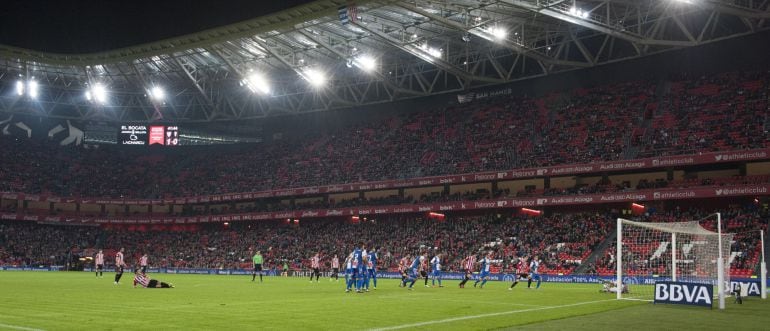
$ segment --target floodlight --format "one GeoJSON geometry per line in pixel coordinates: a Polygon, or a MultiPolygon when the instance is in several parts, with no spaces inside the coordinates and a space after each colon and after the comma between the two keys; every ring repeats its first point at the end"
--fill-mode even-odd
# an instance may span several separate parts
{"type": "Polygon", "coordinates": [[[436,49],[431,47],[426,43],[418,47],[433,57],[438,58],[442,56],[442,50],[440,49],[436,49]]]}
{"type": "Polygon", "coordinates": [[[17,95],[22,96],[24,93],[24,85],[23,81],[19,80],[16,84],[16,91],[17,95]]]}
{"type": "Polygon", "coordinates": [[[570,8],[569,12],[571,15],[585,19],[588,18],[589,14],[589,11],[585,11],[579,8],[573,6],[573,7],[570,8]]]}
{"type": "Polygon", "coordinates": [[[375,70],[377,65],[376,59],[371,56],[367,55],[362,55],[357,58],[355,62],[357,65],[359,67],[365,71],[370,72],[375,70]]]}
{"type": "Polygon", "coordinates": [[[309,83],[315,87],[320,87],[324,85],[326,81],[326,78],[324,73],[317,69],[309,68],[311,69],[306,69],[304,72],[304,77],[309,83]]]}
{"type": "Polygon", "coordinates": [[[161,101],[165,99],[165,92],[163,88],[159,86],[156,85],[151,88],[150,93],[150,97],[155,100],[157,101],[161,101]]]}
{"type": "Polygon", "coordinates": [[[99,83],[93,85],[90,89],[86,91],[85,96],[88,101],[94,101],[101,104],[106,103],[107,99],[107,91],[105,87],[99,83]]]}
{"type": "Polygon", "coordinates": [[[506,38],[508,33],[507,30],[501,27],[495,27],[491,29],[490,28],[489,32],[494,38],[498,40],[502,40],[506,38]]]}
{"type": "Polygon", "coordinates": [[[27,84],[27,88],[28,92],[27,92],[30,98],[36,98],[38,94],[38,83],[34,80],[29,80],[27,84]]]}
{"type": "Polygon", "coordinates": [[[271,90],[269,85],[267,81],[262,74],[256,73],[250,73],[242,82],[248,89],[254,93],[270,94],[271,90]]]}

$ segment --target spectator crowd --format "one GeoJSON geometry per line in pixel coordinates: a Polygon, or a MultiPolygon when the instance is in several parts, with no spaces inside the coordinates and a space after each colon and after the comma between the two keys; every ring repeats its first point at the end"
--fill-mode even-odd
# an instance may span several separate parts
{"type": "Polygon", "coordinates": [[[128,149],[103,145],[98,148],[63,147],[43,142],[11,137],[0,138],[0,147],[7,156],[0,164],[0,191],[102,198],[155,198],[258,191],[262,190],[510,169],[712,151],[768,147],[767,121],[770,72],[756,71],[724,73],[700,77],[676,77],[667,82],[636,81],[561,92],[539,97],[499,96],[462,104],[397,114],[385,118],[314,131],[299,130],[283,138],[256,144],[223,146],[181,146],[162,150],[128,149]]]}
{"type": "MultiPolygon", "coordinates": [[[[378,219],[346,220],[323,219],[297,222],[263,221],[189,225],[178,228],[164,225],[134,225],[70,226],[39,224],[29,222],[7,221],[0,222],[0,265],[62,265],[72,262],[73,257],[92,256],[96,249],[102,249],[110,256],[122,247],[126,249],[127,262],[133,265],[143,253],[149,255],[152,266],[159,267],[239,269],[250,267],[250,257],[259,249],[265,257],[267,267],[275,267],[287,261],[293,269],[308,269],[308,258],[319,252],[328,270],[331,256],[336,254],[343,260],[358,241],[366,242],[369,249],[379,248],[380,269],[394,270],[401,257],[425,250],[429,254],[444,253],[447,270],[460,271],[460,261],[467,255],[493,251],[496,270],[511,271],[516,257],[538,255],[543,259],[543,272],[569,274],[584,263],[595,249],[601,247],[607,251],[597,253],[596,263],[587,264],[582,272],[612,273],[614,245],[601,245],[614,230],[617,211],[602,213],[559,213],[538,217],[489,214],[448,217],[442,220],[416,216],[384,216],[378,219]]],[[[767,211],[746,207],[722,211],[727,232],[736,233],[732,247],[734,272],[739,273],[752,272],[758,263],[759,251],[759,230],[767,231],[768,222],[767,211]]],[[[700,219],[709,214],[701,210],[675,210],[638,216],[639,221],[666,222],[700,219]]],[[[716,226],[706,221],[707,228],[716,226]]]]}

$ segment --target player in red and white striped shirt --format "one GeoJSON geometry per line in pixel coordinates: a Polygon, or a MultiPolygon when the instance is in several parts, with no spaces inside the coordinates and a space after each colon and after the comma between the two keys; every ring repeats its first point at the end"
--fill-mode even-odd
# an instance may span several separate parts
{"type": "Polygon", "coordinates": [[[459,285],[460,288],[464,288],[464,285],[472,278],[474,267],[476,263],[476,256],[471,254],[471,255],[467,256],[462,262],[462,266],[465,271],[464,279],[463,280],[459,285]]]}
{"type": "Polygon", "coordinates": [[[330,277],[330,282],[333,277],[337,283],[339,279],[338,276],[340,265],[338,256],[335,254],[331,262],[332,271],[332,275],[330,277]]]}
{"type": "Polygon", "coordinates": [[[114,284],[118,285],[122,276],[124,269],[126,265],[124,261],[124,248],[122,248],[116,253],[115,260],[115,272],[116,272],[114,284]]]}
{"type": "Polygon", "coordinates": [[[95,267],[96,277],[103,277],[104,257],[102,250],[99,250],[94,259],[95,261],[95,267]]]}
{"type": "Polygon", "coordinates": [[[141,272],[137,269],[135,272],[135,276],[133,282],[134,289],[138,284],[145,288],[174,288],[174,284],[163,282],[149,278],[145,273],[141,272]]]}
{"type": "Polygon", "coordinates": [[[148,257],[146,253],[140,258],[139,266],[140,264],[141,271],[143,274],[147,272],[146,271],[148,264],[148,257]]]}
{"type": "Polygon", "coordinates": [[[531,278],[527,270],[527,262],[526,264],[527,256],[518,258],[518,262],[516,264],[514,274],[514,280],[512,284],[509,288],[509,291],[518,284],[520,279],[525,279],[525,278],[529,280],[531,278]]]}
{"type": "Polygon", "coordinates": [[[310,259],[312,271],[310,278],[311,283],[314,275],[316,279],[316,282],[319,282],[320,270],[320,258],[319,253],[317,253],[310,259]]]}

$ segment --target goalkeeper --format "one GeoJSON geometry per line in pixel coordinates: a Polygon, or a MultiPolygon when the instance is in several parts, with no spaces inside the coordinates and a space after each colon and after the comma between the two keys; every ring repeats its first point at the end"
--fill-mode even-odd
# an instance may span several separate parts
{"type": "MultiPolygon", "coordinates": [[[[617,293],[618,290],[618,286],[617,286],[615,281],[611,281],[602,279],[603,280],[600,280],[602,284],[602,288],[599,292],[608,293],[617,293]]],[[[628,286],[625,284],[621,283],[622,291],[621,293],[628,293],[628,286]]]]}

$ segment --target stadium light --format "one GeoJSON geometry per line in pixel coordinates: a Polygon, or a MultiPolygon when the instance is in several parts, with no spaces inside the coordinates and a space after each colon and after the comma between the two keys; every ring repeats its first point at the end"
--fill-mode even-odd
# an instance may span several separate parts
{"type": "Polygon", "coordinates": [[[321,87],[325,84],[326,80],[325,74],[321,71],[317,69],[311,68],[304,70],[303,78],[305,78],[312,86],[317,87],[321,87]]]}
{"type": "Polygon", "coordinates": [[[28,81],[27,86],[28,93],[29,97],[35,99],[38,95],[38,83],[33,79],[28,81]]]}
{"type": "Polygon", "coordinates": [[[163,88],[159,86],[156,85],[151,88],[149,92],[150,97],[154,100],[159,101],[163,101],[165,98],[165,92],[163,88]]]}
{"type": "Polygon", "coordinates": [[[569,12],[571,15],[585,19],[588,18],[589,14],[590,13],[574,6],[570,8],[569,12]]]}
{"type": "Polygon", "coordinates": [[[88,101],[93,101],[102,104],[106,103],[107,99],[107,90],[102,84],[98,83],[85,92],[85,96],[88,101]]]}
{"type": "Polygon", "coordinates": [[[502,40],[506,38],[508,33],[506,29],[505,29],[501,27],[497,26],[492,28],[488,31],[494,38],[498,40],[502,40]]]}
{"type": "Polygon", "coordinates": [[[38,90],[39,84],[33,79],[26,80],[26,83],[21,79],[16,82],[15,91],[18,96],[22,96],[26,93],[30,98],[35,99],[38,95],[38,90]]]}
{"type": "Polygon", "coordinates": [[[271,90],[269,85],[267,81],[263,75],[258,73],[250,73],[247,77],[242,80],[241,84],[245,86],[253,93],[257,93],[270,94],[271,90]]]}
{"type": "Polygon", "coordinates": [[[16,92],[18,96],[22,96],[24,94],[24,90],[25,90],[23,81],[19,80],[16,84],[16,92]]]}
{"type": "Polygon", "coordinates": [[[418,47],[420,48],[420,49],[426,52],[431,56],[436,58],[440,58],[442,55],[442,50],[431,47],[426,43],[425,43],[418,47]]]}
{"type": "Polygon", "coordinates": [[[371,56],[367,55],[360,55],[355,61],[356,65],[360,68],[364,70],[364,71],[371,72],[375,70],[377,65],[376,59],[371,56]]]}

